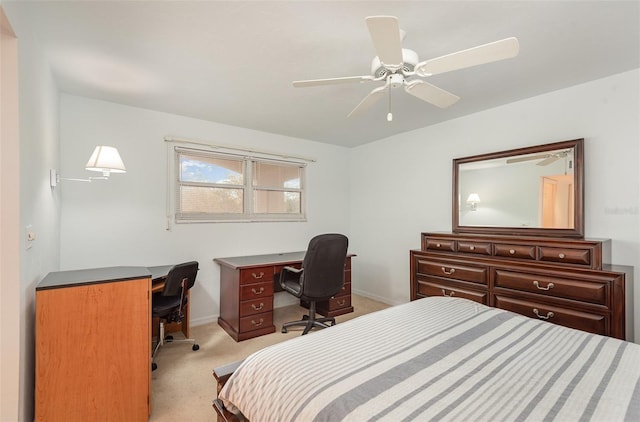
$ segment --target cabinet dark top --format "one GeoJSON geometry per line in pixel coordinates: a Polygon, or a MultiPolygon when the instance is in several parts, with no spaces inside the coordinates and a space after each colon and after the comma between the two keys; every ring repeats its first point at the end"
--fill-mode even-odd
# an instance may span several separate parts
{"type": "Polygon", "coordinates": [[[147,278],[151,278],[151,272],[147,267],[127,266],[119,266],[117,267],[110,267],[63,271],[51,272],[45,276],[43,280],[36,286],[36,290],[40,290],[101,283],[131,280],[132,279],[147,278]]]}

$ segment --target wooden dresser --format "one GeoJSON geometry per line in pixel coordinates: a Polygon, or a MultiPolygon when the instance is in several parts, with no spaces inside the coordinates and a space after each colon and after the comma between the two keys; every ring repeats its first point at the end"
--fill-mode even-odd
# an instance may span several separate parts
{"type": "MultiPolygon", "coordinates": [[[[240,341],[275,332],[275,326],[273,322],[274,292],[282,290],[278,282],[280,272],[284,266],[300,268],[304,259],[305,251],[287,253],[219,258],[213,260],[220,265],[220,315],[218,319],[219,324],[235,341],[240,341]]],[[[317,303],[317,312],[322,315],[335,316],[354,311],[351,305],[351,259],[352,255],[348,255],[345,264],[345,287],[339,295],[327,301],[317,303]]]]}
{"type": "Polygon", "coordinates": [[[151,313],[150,309],[151,277],[149,269],[141,267],[112,267],[104,268],[50,273],[36,286],[35,359],[35,421],[147,421],[150,413],[151,373],[151,313]]]}
{"type": "Polygon", "coordinates": [[[410,250],[411,301],[427,296],[443,295],[461,297],[531,317],[598,334],[629,340],[633,340],[633,314],[632,267],[610,265],[610,241],[582,239],[473,234],[435,233],[421,233],[421,250],[410,250]]]}

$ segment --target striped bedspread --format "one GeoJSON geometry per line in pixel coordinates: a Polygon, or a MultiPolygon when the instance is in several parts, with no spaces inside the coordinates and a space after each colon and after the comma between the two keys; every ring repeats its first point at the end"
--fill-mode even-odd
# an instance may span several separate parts
{"type": "Polygon", "coordinates": [[[482,305],[463,299],[444,297],[429,297],[370,314],[266,348],[250,356],[232,376],[219,395],[228,409],[238,409],[252,422],[285,421],[472,421],[640,421],[640,345],[570,329],[482,305]]]}

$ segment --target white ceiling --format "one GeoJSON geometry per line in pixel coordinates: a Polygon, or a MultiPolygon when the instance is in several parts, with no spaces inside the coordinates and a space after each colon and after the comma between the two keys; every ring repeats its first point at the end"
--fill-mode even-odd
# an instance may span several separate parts
{"type": "Polygon", "coordinates": [[[18,37],[36,37],[49,57],[60,90],[68,93],[242,127],[345,146],[354,146],[522,99],[640,67],[640,1],[308,1],[157,1],[127,2],[67,1],[58,2],[3,1],[3,6],[18,37]],[[398,90],[393,91],[394,122],[386,122],[387,100],[381,101],[364,115],[347,119],[349,113],[378,83],[373,82],[302,88],[292,88],[292,80],[368,75],[375,54],[364,19],[371,15],[396,15],[406,35],[402,45],[417,52],[421,61],[515,35],[520,41],[520,54],[516,58],[430,77],[428,81],[461,97],[450,109],[440,109],[398,90]]]}

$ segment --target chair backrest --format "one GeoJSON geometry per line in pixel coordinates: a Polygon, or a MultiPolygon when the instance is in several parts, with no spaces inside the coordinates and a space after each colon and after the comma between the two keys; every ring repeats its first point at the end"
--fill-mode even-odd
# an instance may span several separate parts
{"type": "Polygon", "coordinates": [[[313,300],[325,300],[337,294],[344,285],[344,267],[347,254],[348,244],[348,238],[341,234],[323,234],[314,237],[310,241],[303,262],[303,272],[300,281],[302,285],[302,299],[307,298],[313,300]]]}
{"type": "Polygon", "coordinates": [[[182,285],[184,280],[186,284],[185,292],[193,286],[195,282],[197,273],[199,269],[197,261],[191,261],[175,265],[169,272],[166,279],[164,288],[162,292],[162,296],[182,296],[182,285]]]}

